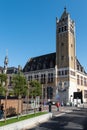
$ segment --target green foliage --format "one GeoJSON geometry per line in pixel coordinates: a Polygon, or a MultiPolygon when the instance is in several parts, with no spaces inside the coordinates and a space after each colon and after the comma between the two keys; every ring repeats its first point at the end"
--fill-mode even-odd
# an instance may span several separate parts
{"type": "Polygon", "coordinates": [[[7,75],[5,74],[0,74],[0,95],[5,95],[6,91],[7,79],[7,75]]]}
{"type": "Polygon", "coordinates": [[[7,75],[5,74],[0,74],[0,84],[3,84],[1,83],[6,82],[7,78],[7,75]]]}
{"type": "Polygon", "coordinates": [[[28,84],[27,86],[27,81],[24,75],[20,74],[15,74],[17,75],[14,75],[12,79],[13,89],[16,96],[23,96],[27,94],[28,84]]]}
{"type": "Polygon", "coordinates": [[[9,96],[13,96],[14,95],[14,91],[13,90],[9,90],[9,96]]]}
{"type": "Polygon", "coordinates": [[[30,82],[30,96],[32,96],[36,97],[37,96],[41,96],[42,90],[41,84],[37,81],[35,80],[31,81],[30,82]]]}
{"type": "Polygon", "coordinates": [[[21,97],[26,95],[27,94],[28,86],[27,81],[25,77],[22,73],[17,73],[19,74],[14,75],[12,79],[13,89],[15,95],[18,96],[18,103],[17,116],[18,120],[19,118],[19,98],[21,98],[21,97]]]}
{"type": "Polygon", "coordinates": [[[5,88],[0,85],[0,95],[3,96],[5,95],[5,88]]]}

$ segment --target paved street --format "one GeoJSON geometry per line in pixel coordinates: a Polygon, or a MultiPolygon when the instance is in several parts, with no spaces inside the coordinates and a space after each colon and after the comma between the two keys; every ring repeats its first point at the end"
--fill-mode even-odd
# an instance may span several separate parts
{"type": "Polygon", "coordinates": [[[29,129],[25,129],[28,130],[59,130],[57,129],[62,130],[87,130],[87,108],[73,108],[69,107],[71,108],[67,107],[63,108],[61,106],[60,112],[53,111],[53,118],[47,122],[37,125],[33,128],[29,129]]]}

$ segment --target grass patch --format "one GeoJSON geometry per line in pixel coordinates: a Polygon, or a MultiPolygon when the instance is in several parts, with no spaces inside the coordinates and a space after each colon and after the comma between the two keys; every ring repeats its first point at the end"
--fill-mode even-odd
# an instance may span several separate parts
{"type": "Polygon", "coordinates": [[[6,120],[6,124],[4,120],[2,121],[0,121],[0,126],[8,125],[9,124],[17,122],[31,118],[45,114],[47,114],[47,112],[38,112],[38,113],[26,115],[27,116],[20,116],[19,119],[17,117],[9,119],[6,120]]]}

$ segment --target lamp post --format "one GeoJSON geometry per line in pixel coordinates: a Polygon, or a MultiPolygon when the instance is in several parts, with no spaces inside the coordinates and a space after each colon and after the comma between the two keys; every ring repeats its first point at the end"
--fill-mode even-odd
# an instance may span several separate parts
{"type": "MultiPolygon", "coordinates": [[[[6,80],[6,86],[5,99],[5,123],[6,121],[6,114],[7,102],[8,89],[8,82],[6,80]]],[[[4,74],[7,74],[7,70],[8,62],[8,58],[9,57],[5,56],[4,63],[4,74]]]]}

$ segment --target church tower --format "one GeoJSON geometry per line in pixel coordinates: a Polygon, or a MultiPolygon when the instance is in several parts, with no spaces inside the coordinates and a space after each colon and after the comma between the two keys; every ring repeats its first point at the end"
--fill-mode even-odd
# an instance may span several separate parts
{"type": "Polygon", "coordinates": [[[65,102],[69,100],[70,92],[69,94],[70,80],[71,80],[70,77],[70,73],[76,74],[75,73],[75,65],[76,67],[75,62],[76,62],[75,55],[75,25],[74,21],[70,18],[70,14],[66,11],[66,8],[64,8],[64,11],[60,19],[56,18],[56,59],[57,75],[58,75],[57,80],[58,92],[61,98],[62,97],[61,101],[62,100],[67,100],[63,102],[65,102]]]}

